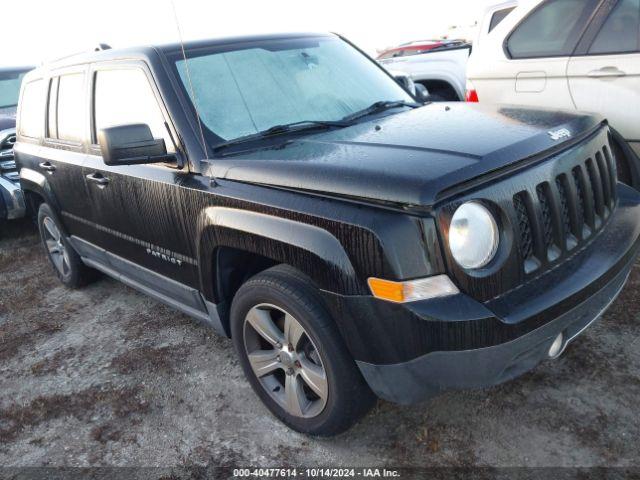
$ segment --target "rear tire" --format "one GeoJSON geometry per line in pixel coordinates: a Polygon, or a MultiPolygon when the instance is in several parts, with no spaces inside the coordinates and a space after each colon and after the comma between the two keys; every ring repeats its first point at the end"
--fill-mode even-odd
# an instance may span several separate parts
{"type": "Polygon", "coordinates": [[[234,298],[231,309],[231,328],[233,342],[245,374],[255,392],[274,415],[291,428],[302,433],[325,436],[334,435],[345,431],[370,410],[377,399],[364,380],[331,318],[323,304],[318,291],[305,276],[288,266],[279,265],[256,275],[241,286],[234,298]]]}
{"type": "Polygon", "coordinates": [[[61,223],[51,207],[47,203],[43,203],[39,206],[37,221],[41,239],[47,255],[54,269],[54,271],[62,283],[69,288],[77,288],[85,285],[95,278],[94,270],[87,267],[82,261],[79,256],[68,241],[67,237],[61,223]]]}

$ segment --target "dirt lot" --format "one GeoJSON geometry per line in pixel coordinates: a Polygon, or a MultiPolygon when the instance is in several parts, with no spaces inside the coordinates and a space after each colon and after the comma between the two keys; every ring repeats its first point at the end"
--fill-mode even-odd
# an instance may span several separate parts
{"type": "Polygon", "coordinates": [[[62,465],[163,466],[215,464],[273,466],[293,465],[302,466],[475,466],[638,466],[640,379],[639,301],[640,268],[636,265],[629,284],[604,318],[577,340],[559,360],[545,363],[517,381],[482,391],[448,393],[428,403],[407,408],[382,402],[356,427],[336,439],[313,439],[292,432],[272,418],[245,383],[230,342],[172,310],[107,277],[82,290],[70,291],[59,285],[42,250],[34,227],[25,222],[0,226],[0,466],[62,465]]]}

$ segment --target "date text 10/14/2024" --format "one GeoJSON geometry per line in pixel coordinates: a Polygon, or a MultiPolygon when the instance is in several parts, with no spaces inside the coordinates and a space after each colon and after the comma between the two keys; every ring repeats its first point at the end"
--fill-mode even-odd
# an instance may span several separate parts
{"type": "Polygon", "coordinates": [[[398,470],[381,468],[306,468],[302,469],[294,468],[241,468],[233,470],[233,478],[240,478],[244,477],[269,478],[359,478],[400,478],[401,474],[398,470]]]}

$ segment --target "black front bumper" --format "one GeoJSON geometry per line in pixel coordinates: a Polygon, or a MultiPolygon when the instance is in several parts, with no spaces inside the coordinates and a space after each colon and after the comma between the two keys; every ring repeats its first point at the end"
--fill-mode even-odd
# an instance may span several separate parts
{"type": "Polygon", "coordinates": [[[399,403],[414,403],[451,388],[480,388],[504,382],[529,370],[549,356],[549,348],[560,332],[564,338],[562,348],[602,314],[621,290],[637,257],[640,246],[640,194],[629,187],[620,184],[617,207],[607,226],[583,249],[552,270],[530,281],[522,287],[482,304],[463,294],[437,299],[397,305],[367,297],[340,297],[328,295],[329,304],[360,370],[372,389],[382,398],[399,403]]]}
{"type": "Polygon", "coordinates": [[[451,389],[481,388],[501,383],[514,378],[531,369],[548,357],[551,345],[559,334],[563,333],[563,342],[562,349],[580,333],[598,318],[614,300],[626,282],[632,264],[624,269],[604,288],[577,307],[537,329],[514,340],[495,346],[463,351],[443,351],[433,352],[404,363],[385,365],[376,365],[364,362],[358,362],[361,372],[374,392],[381,398],[401,404],[415,403],[435,395],[444,390],[451,389]]]}

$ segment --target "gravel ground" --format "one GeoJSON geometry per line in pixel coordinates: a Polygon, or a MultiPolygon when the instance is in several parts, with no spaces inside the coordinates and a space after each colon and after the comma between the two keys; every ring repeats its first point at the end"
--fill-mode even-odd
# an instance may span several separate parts
{"type": "Polygon", "coordinates": [[[290,431],[272,417],[253,394],[235,358],[231,342],[162,305],[111,279],[103,278],[83,290],[67,290],[59,284],[44,254],[34,227],[27,222],[0,225],[0,466],[175,466],[211,464],[269,466],[561,466],[639,466],[640,337],[639,266],[635,267],[628,285],[606,315],[574,342],[560,359],[544,363],[530,373],[508,384],[480,391],[448,393],[424,404],[406,408],[383,402],[350,431],[334,439],[314,439],[290,431]]]}

